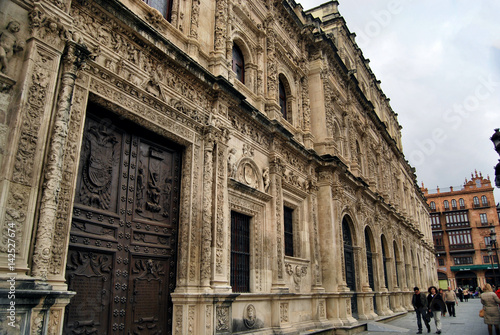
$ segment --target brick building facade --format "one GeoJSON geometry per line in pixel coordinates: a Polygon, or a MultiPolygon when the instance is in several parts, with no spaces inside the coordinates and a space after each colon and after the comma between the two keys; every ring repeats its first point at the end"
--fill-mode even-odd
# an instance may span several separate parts
{"type": "Polygon", "coordinates": [[[436,192],[429,192],[428,188],[421,187],[430,207],[431,225],[435,249],[438,278],[442,287],[450,286],[454,288],[458,286],[467,286],[475,288],[482,285],[487,281],[493,284],[495,277],[500,281],[500,271],[498,271],[498,260],[493,247],[491,258],[487,251],[491,240],[491,229],[498,233],[499,218],[493,192],[494,189],[489,178],[485,178],[476,171],[468,181],[466,178],[464,185],[459,189],[452,187],[445,190],[438,188],[436,192]]]}
{"type": "Polygon", "coordinates": [[[306,12],[295,0],[155,0],[0,0],[0,20],[9,53],[0,67],[0,326],[0,334],[173,334],[177,335],[230,334],[302,334],[356,326],[361,321],[411,310],[412,288],[437,282],[428,209],[416,180],[415,171],[404,158],[399,120],[333,0],[306,12]],[[7,326],[8,276],[15,277],[16,301],[15,330],[7,326]]]}

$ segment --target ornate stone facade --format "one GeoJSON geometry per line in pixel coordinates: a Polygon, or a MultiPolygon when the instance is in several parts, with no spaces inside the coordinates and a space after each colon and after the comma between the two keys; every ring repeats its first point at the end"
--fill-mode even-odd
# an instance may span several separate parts
{"type": "Polygon", "coordinates": [[[9,329],[9,314],[1,312],[0,331],[11,333],[61,334],[68,331],[154,334],[196,334],[267,333],[278,329],[290,334],[312,329],[325,330],[354,325],[359,321],[411,309],[411,287],[435,284],[436,279],[428,209],[413,172],[402,154],[400,127],[396,116],[333,1],[307,12],[294,1],[174,0],[153,8],[139,0],[38,0],[33,2],[9,0],[0,9],[3,18],[0,87],[0,288],[2,307],[12,303],[6,292],[16,287],[14,327],[9,329]],[[236,218],[247,220],[248,262],[243,272],[234,261],[237,231],[232,230],[236,218]],[[244,80],[231,69],[234,45],[238,47],[244,60],[244,80]],[[15,276],[15,286],[6,280],[15,276]]]}

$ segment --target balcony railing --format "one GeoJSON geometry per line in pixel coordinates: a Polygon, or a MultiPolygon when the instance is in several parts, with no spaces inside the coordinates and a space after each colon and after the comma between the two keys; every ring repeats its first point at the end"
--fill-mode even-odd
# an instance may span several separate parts
{"type": "Polygon", "coordinates": [[[446,224],[446,228],[459,228],[470,227],[470,222],[459,222],[457,223],[448,223],[446,224]]]}
{"type": "Polygon", "coordinates": [[[435,250],[438,251],[443,251],[445,250],[445,246],[443,245],[437,245],[439,246],[435,246],[435,250]]]}
{"type": "Polygon", "coordinates": [[[459,244],[451,245],[449,246],[450,250],[461,250],[474,249],[474,247],[472,243],[467,243],[469,244],[459,244]]]}
{"type": "Polygon", "coordinates": [[[475,204],[473,204],[473,208],[489,207],[490,205],[488,200],[487,202],[483,202],[475,204]]]}
{"type": "Polygon", "coordinates": [[[491,226],[492,225],[494,225],[494,222],[492,221],[487,222],[475,221],[475,223],[476,227],[483,228],[487,228],[491,226]]]}

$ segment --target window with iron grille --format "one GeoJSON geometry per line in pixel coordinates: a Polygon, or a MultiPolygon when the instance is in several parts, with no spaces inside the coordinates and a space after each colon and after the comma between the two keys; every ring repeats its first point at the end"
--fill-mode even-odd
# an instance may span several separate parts
{"type": "Polygon", "coordinates": [[[230,273],[231,284],[233,292],[250,292],[250,221],[251,217],[237,212],[231,212],[231,275],[230,273]]]}
{"type": "Polygon", "coordinates": [[[445,213],[445,218],[446,226],[450,228],[457,227],[465,226],[469,226],[469,221],[467,211],[459,211],[455,212],[445,213]]]}
{"type": "Polygon", "coordinates": [[[482,196],[481,197],[482,205],[484,206],[488,206],[488,201],[486,196],[484,195],[482,196]]]}
{"type": "Polygon", "coordinates": [[[431,210],[435,211],[436,209],[436,205],[434,201],[432,201],[431,203],[430,201],[430,206],[431,210]]]}
{"type": "Polygon", "coordinates": [[[288,120],[287,109],[287,96],[284,84],[280,77],[279,84],[279,102],[281,110],[282,115],[285,120],[288,120]]]}
{"type": "Polygon", "coordinates": [[[457,265],[473,264],[473,257],[469,256],[465,256],[467,257],[454,257],[454,264],[457,265]]]}
{"type": "Polygon", "coordinates": [[[443,244],[443,232],[433,232],[432,235],[433,235],[434,245],[437,246],[442,246],[443,244]]]}
{"type": "Polygon", "coordinates": [[[434,213],[436,214],[431,214],[431,228],[434,229],[441,229],[441,226],[439,213],[434,213]]]}
{"type": "Polygon", "coordinates": [[[449,204],[448,200],[445,200],[443,203],[445,211],[449,210],[449,204]]]}
{"type": "Polygon", "coordinates": [[[463,198],[461,198],[460,197],[459,202],[460,209],[465,209],[465,202],[463,198]]]}
{"type": "Polygon", "coordinates": [[[448,232],[449,240],[450,245],[458,245],[471,244],[472,242],[470,230],[459,230],[457,231],[450,231],[448,232]]]}
{"type": "Polygon", "coordinates": [[[478,207],[479,205],[479,200],[477,196],[474,196],[473,199],[473,205],[474,207],[478,207]]]}
{"type": "Polygon", "coordinates": [[[151,7],[157,9],[165,18],[168,22],[171,22],[172,1],[172,0],[142,0],[151,7]]]}
{"type": "Polygon", "coordinates": [[[293,241],[294,243],[293,234],[293,209],[288,207],[284,207],[284,227],[285,249],[285,255],[288,256],[294,256],[294,248],[293,241]]]}
{"type": "Polygon", "coordinates": [[[487,214],[485,213],[480,213],[480,219],[481,225],[486,226],[484,225],[488,225],[488,223],[487,214]]]}
{"type": "Polygon", "coordinates": [[[495,255],[490,256],[488,255],[483,255],[483,262],[484,264],[488,264],[492,263],[496,264],[498,263],[497,256],[495,255]]]}
{"type": "Polygon", "coordinates": [[[485,245],[485,246],[489,246],[491,243],[491,238],[490,236],[486,236],[484,237],[485,245]]]}
{"type": "Polygon", "coordinates": [[[454,199],[452,199],[451,204],[453,210],[456,210],[457,208],[457,201],[454,199]]]}
{"type": "Polygon", "coordinates": [[[232,56],[232,69],[236,74],[236,78],[243,83],[245,83],[245,67],[243,54],[240,48],[235,44],[233,45],[232,56]]]}
{"type": "Polygon", "coordinates": [[[445,262],[443,258],[439,258],[438,261],[439,266],[444,266],[445,264],[445,262]]]}

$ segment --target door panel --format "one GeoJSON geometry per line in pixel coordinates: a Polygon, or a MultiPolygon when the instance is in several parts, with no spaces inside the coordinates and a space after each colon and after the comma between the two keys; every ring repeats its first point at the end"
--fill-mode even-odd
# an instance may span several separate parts
{"type": "Polygon", "coordinates": [[[74,206],[66,277],[70,290],[78,292],[67,309],[64,334],[171,334],[171,320],[172,310],[170,294],[175,288],[177,225],[180,173],[180,154],[177,148],[165,145],[165,140],[156,138],[144,130],[96,117],[90,113],[86,119],[74,206]]]}

